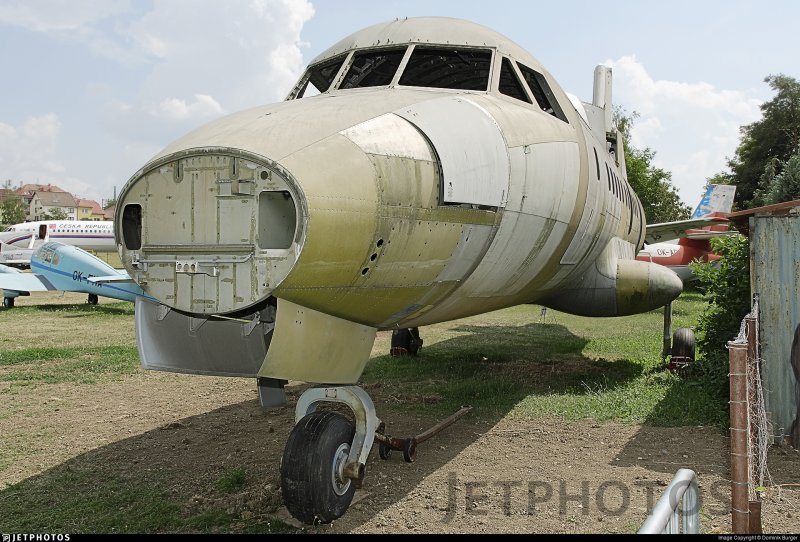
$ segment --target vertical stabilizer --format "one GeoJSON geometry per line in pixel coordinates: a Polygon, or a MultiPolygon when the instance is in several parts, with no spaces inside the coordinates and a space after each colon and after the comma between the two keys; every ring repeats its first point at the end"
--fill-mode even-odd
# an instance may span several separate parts
{"type": "Polygon", "coordinates": [[[707,189],[691,217],[691,219],[702,218],[702,217],[715,212],[729,213],[732,209],[734,197],[736,190],[736,185],[719,185],[709,184],[707,189]]]}

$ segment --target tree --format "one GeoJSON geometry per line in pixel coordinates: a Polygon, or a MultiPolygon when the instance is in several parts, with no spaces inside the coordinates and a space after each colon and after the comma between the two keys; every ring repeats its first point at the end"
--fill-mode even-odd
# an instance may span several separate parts
{"type": "Polygon", "coordinates": [[[630,140],[630,132],[634,121],[639,115],[635,112],[628,116],[623,108],[616,108],[615,113],[616,124],[623,136],[624,152],[628,181],[641,201],[644,210],[647,223],[656,223],[674,221],[689,218],[691,210],[681,200],[672,182],[671,173],[651,165],[656,153],[649,148],[639,149],[633,146],[630,140]]]}
{"type": "Polygon", "coordinates": [[[66,220],[68,217],[67,213],[60,208],[56,207],[47,212],[42,215],[42,220],[48,221],[51,220],[66,220]]]}
{"type": "Polygon", "coordinates": [[[760,179],[759,186],[755,191],[752,201],[755,206],[766,205],[800,199],[800,149],[785,162],[782,162],[776,158],[768,162],[760,179]]]}
{"type": "Polygon", "coordinates": [[[734,182],[737,186],[736,202],[742,209],[760,205],[759,197],[764,197],[772,188],[761,184],[763,180],[770,182],[780,174],[800,145],[800,81],[788,76],[780,74],[767,76],[764,81],[776,92],[775,97],[761,105],[762,119],[740,128],[741,139],[734,156],[728,162],[734,182]]]}
{"type": "Polygon", "coordinates": [[[26,208],[21,198],[17,196],[9,196],[0,203],[0,220],[6,224],[17,224],[24,221],[26,208]]]}
{"type": "Polygon", "coordinates": [[[728,354],[726,347],[727,342],[735,339],[739,332],[741,321],[751,309],[749,242],[745,236],[737,235],[714,238],[710,240],[713,251],[721,256],[718,262],[696,262],[689,264],[700,284],[708,304],[698,322],[698,350],[702,353],[705,367],[722,387],[727,385],[728,354]]]}
{"type": "Polygon", "coordinates": [[[16,224],[24,221],[26,208],[21,198],[13,193],[15,188],[11,179],[7,179],[3,184],[3,190],[6,191],[6,196],[0,204],[0,222],[7,224],[16,224]]]}

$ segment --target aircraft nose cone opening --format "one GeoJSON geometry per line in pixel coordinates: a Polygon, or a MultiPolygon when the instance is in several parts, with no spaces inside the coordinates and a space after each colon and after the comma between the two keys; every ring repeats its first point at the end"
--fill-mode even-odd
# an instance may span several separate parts
{"type": "Polygon", "coordinates": [[[183,150],[163,157],[147,166],[127,184],[120,196],[117,217],[118,244],[126,269],[147,293],[169,307],[197,314],[220,314],[240,311],[264,302],[294,267],[304,242],[306,209],[305,196],[291,174],[274,161],[242,150],[229,148],[183,150]]]}

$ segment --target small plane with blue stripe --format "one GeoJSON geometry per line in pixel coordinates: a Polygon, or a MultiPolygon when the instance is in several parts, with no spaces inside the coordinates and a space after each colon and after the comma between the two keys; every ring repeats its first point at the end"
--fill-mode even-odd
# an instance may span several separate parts
{"type": "Polygon", "coordinates": [[[40,246],[33,254],[30,263],[32,272],[28,273],[0,264],[0,287],[3,291],[3,307],[12,309],[16,297],[30,295],[30,292],[47,291],[66,291],[88,293],[88,304],[97,304],[99,296],[133,302],[138,297],[153,299],[129,278],[128,273],[115,269],[102,260],[80,248],[63,244],[56,241],[50,241],[40,246]]]}
{"type": "Polygon", "coordinates": [[[34,252],[41,246],[50,241],[57,241],[65,245],[71,245],[95,252],[116,252],[116,246],[114,240],[114,230],[112,221],[92,221],[59,220],[51,221],[26,222],[9,226],[4,232],[0,232],[0,264],[27,267],[34,252]]]}

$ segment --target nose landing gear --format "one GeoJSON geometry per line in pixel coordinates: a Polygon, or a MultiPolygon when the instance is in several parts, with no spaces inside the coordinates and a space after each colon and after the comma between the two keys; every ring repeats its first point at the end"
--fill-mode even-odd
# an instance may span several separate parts
{"type": "Polygon", "coordinates": [[[307,524],[328,523],[341,517],[351,504],[355,490],[361,487],[365,476],[367,460],[375,440],[380,442],[379,456],[388,460],[392,450],[402,451],[406,462],[414,462],[417,446],[451,425],[470,411],[471,407],[467,406],[418,435],[406,438],[396,438],[385,434],[385,424],[377,417],[372,400],[364,390],[356,386],[308,388],[298,400],[295,413],[296,424],[288,439],[281,462],[281,484],[284,503],[292,516],[307,524]],[[317,410],[318,405],[325,402],[341,403],[348,406],[354,414],[355,424],[337,412],[317,410]]]}

